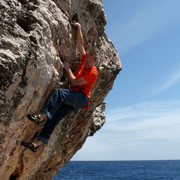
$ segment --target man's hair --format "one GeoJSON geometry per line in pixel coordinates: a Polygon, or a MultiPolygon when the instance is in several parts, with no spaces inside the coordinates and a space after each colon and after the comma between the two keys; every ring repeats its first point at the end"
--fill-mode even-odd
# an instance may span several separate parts
{"type": "Polygon", "coordinates": [[[94,56],[94,60],[97,61],[97,56],[95,51],[93,50],[89,50],[91,51],[87,52],[87,55],[94,56]]]}

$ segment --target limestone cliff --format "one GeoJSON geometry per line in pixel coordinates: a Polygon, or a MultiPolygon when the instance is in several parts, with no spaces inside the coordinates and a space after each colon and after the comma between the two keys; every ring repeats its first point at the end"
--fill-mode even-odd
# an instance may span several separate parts
{"type": "Polygon", "coordinates": [[[105,120],[104,112],[105,108],[104,100],[108,93],[112,88],[114,80],[121,69],[120,61],[117,52],[112,43],[108,39],[104,31],[106,22],[106,18],[101,0],[1,0],[0,3],[0,180],[14,179],[21,180],[42,180],[51,179],[63,165],[65,165],[82,146],[88,136],[93,134],[104,124],[105,120]],[[87,111],[81,110],[72,113],[65,117],[56,128],[52,135],[48,145],[44,145],[38,149],[38,152],[34,153],[20,145],[21,141],[27,140],[31,140],[36,137],[43,127],[43,125],[39,127],[28,120],[26,116],[28,112],[36,113],[40,111],[47,99],[56,88],[61,86],[61,82],[66,78],[63,68],[63,61],[65,60],[71,63],[74,71],[76,70],[79,64],[79,57],[76,46],[76,30],[70,24],[70,20],[77,20],[81,23],[87,51],[91,49],[96,50],[99,61],[97,65],[98,71],[98,78],[93,88],[91,104],[87,111]]]}

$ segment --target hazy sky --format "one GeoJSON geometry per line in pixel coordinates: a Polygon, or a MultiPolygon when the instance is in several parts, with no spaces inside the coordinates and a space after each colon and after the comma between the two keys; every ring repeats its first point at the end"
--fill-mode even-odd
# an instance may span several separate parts
{"type": "Polygon", "coordinates": [[[106,33],[115,46],[119,54],[123,68],[116,80],[113,89],[106,99],[107,106],[106,113],[106,122],[102,129],[97,132],[93,137],[89,137],[81,150],[74,156],[73,160],[143,160],[166,159],[180,159],[180,0],[103,0],[104,7],[107,18],[106,33]]]}

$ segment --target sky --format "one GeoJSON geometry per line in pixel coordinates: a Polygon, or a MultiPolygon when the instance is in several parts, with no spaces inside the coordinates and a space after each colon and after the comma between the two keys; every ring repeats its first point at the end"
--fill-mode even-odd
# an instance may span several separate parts
{"type": "Polygon", "coordinates": [[[157,160],[180,159],[180,10],[180,0],[174,0],[102,0],[107,18],[106,33],[108,37],[113,43],[117,50],[122,63],[122,70],[117,77],[114,83],[114,87],[109,93],[106,99],[106,124],[92,137],[88,137],[82,149],[74,156],[72,160],[157,160]]]}

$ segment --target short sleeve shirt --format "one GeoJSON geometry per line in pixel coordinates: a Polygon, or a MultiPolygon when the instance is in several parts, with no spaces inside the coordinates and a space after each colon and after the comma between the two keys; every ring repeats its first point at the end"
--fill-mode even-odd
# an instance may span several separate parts
{"type": "Polygon", "coordinates": [[[92,67],[88,69],[86,68],[84,63],[86,54],[85,53],[82,57],[80,66],[76,74],[76,78],[78,78],[83,77],[83,78],[87,83],[83,85],[70,88],[75,91],[81,91],[85,94],[86,94],[89,99],[91,95],[91,90],[95,81],[96,81],[98,73],[97,74],[97,70],[95,66],[92,66],[92,67]]]}

